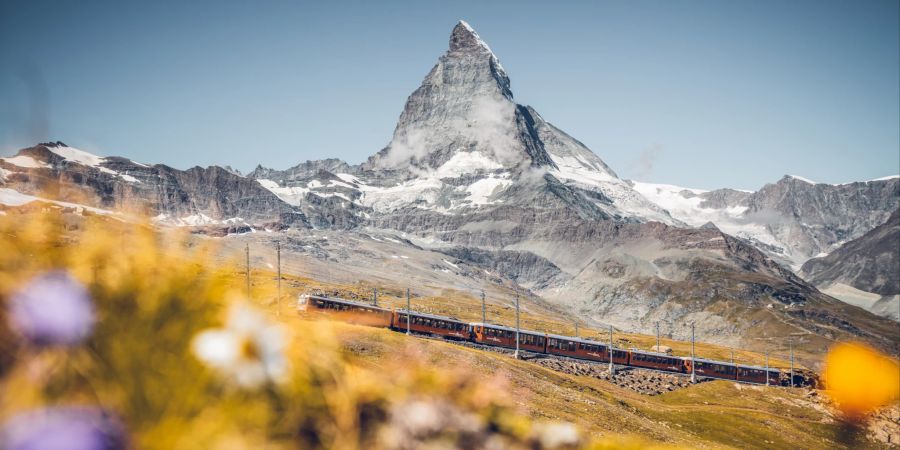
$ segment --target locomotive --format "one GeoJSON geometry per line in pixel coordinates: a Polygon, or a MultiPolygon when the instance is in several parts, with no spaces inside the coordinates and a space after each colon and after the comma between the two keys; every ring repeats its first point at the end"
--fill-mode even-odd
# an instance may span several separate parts
{"type": "MultiPolygon", "coordinates": [[[[783,385],[781,370],[705,359],[673,356],[668,354],[630,349],[618,349],[598,341],[529,330],[519,329],[518,349],[531,352],[591,361],[609,363],[611,357],[614,364],[676,373],[689,374],[693,371],[696,376],[756,384],[783,385]]],[[[516,329],[499,325],[476,322],[469,323],[451,317],[429,314],[403,309],[390,309],[351,300],[304,294],[298,298],[297,311],[327,313],[347,322],[391,329],[402,332],[408,331],[435,336],[450,340],[467,341],[479,344],[512,349],[516,348],[516,329]]]]}

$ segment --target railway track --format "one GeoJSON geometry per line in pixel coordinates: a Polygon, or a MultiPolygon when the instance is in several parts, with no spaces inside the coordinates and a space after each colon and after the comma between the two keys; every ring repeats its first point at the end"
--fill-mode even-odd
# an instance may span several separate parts
{"type": "MultiPolygon", "coordinates": [[[[568,361],[568,365],[580,364],[584,367],[593,367],[586,372],[598,374],[609,371],[595,370],[601,366],[609,367],[611,359],[615,367],[678,376],[689,376],[692,382],[702,378],[719,379],[751,384],[796,386],[796,375],[793,380],[780,370],[691,357],[680,357],[634,349],[621,349],[596,341],[484,323],[468,323],[449,317],[404,310],[387,309],[371,304],[314,295],[302,295],[298,302],[298,311],[310,310],[342,317],[351,322],[386,328],[399,332],[408,332],[417,336],[451,342],[483,350],[504,353],[517,353],[521,359],[568,361]]],[[[557,368],[567,364],[555,364],[557,368]]],[[[610,380],[616,379],[608,374],[610,380]]]]}

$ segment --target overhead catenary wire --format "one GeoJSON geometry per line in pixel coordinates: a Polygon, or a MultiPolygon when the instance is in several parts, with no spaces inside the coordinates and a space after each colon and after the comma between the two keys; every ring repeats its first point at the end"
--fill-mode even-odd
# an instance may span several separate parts
{"type": "MultiPolygon", "coordinates": [[[[319,278],[324,274],[333,275],[338,272],[346,275],[347,283],[351,283],[353,278],[358,279],[359,271],[338,266],[317,267],[289,258],[282,260],[280,252],[281,242],[275,242],[275,250],[279,302],[282,293],[281,288],[282,274],[286,273],[291,275],[314,279],[319,278]]],[[[516,308],[517,330],[521,333],[522,326],[526,325],[531,329],[538,331],[552,323],[557,323],[521,316],[522,306],[517,285],[514,289],[516,296],[516,303],[508,306],[516,308]]],[[[435,297],[425,300],[430,303],[425,307],[429,312],[437,314],[445,314],[450,310],[455,310],[458,316],[465,316],[463,308],[465,304],[458,301],[451,302],[435,297]]],[[[244,247],[246,287],[248,298],[251,294],[252,280],[251,274],[252,270],[249,243],[244,247]]],[[[794,372],[796,372],[796,363],[798,359],[793,350],[793,342],[791,341],[788,355],[781,358],[783,364],[787,360],[789,368],[789,384],[794,385],[794,372]]],[[[757,365],[764,366],[768,369],[777,369],[778,365],[772,366],[771,361],[772,354],[768,350],[758,353],[757,365]]],[[[691,355],[692,365],[694,359],[702,359],[697,352],[695,334],[692,323],[691,355]]],[[[746,360],[737,356],[736,349],[730,348],[731,362],[735,364],[740,360],[746,360]]],[[[656,351],[661,350],[660,325],[657,321],[656,351]]],[[[486,322],[487,308],[486,297],[482,301],[482,322],[486,322]]],[[[377,288],[372,288],[372,302],[377,305],[377,288]]],[[[575,334],[580,336],[582,332],[580,325],[576,320],[574,324],[577,330],[575,334]]],[[[402,293],[396,296],[398,300],[403,297],[402,293]]],[[[388,304],[396,304],[388,300],[388,304]]],[[[257,255],[256,260],[262,259],[257,255]]],[[[281,308],[279,304],[277,311],[281,308]]]]}

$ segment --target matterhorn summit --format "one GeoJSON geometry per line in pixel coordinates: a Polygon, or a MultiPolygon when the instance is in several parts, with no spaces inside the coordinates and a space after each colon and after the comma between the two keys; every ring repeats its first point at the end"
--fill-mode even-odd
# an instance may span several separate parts
{"type": "Polygon", "coordinates": [[[562,203],[594,217],[673,221],[666,213],[645,199],[622,180],[595,154],[583,144],[547,122],[533,108],[515,103],[509,77],[490,47],[469,24],[460,20],[451,33],[448,49],[408,99],[389,144],[361,166],[362,171],[395,173],[397,177],[388,179],[401,183],[399,189],[391,190],[389,198],[384,198],[374,189],[363,196],[363,202],[379,209],[389,206],[391,210],[405,204],[397,198],[410,198],[416,207],[449,211],[507,203],[552,204],[564,196],[562,203]]]}

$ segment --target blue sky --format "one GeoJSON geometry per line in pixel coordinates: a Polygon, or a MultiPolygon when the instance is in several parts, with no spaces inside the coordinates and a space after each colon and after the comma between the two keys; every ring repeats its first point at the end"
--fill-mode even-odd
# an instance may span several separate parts
{"type": "Polygon", "coordinates": [[[115,155],[182,168],[219,164],[247,170],[258,164],[282,169],[308,159],[339,157],[356,164],[386,145],[405,101],[447,46],[448,35],[458,19],[467,20],[493,48],[509,73],[517,102],[534,106],[543,117],[588,145],[623,177],[702,188],[730,187],[754,189],[790,173],[827,183],[869,179],[900,173],[900,12],[897,0],[770,2],[766,1],[426,2],[193,2],[49,2],[35,0],[0,3],[0,154],[6,155],[39,141],[56,140],[103,155],[115,155]]]}

